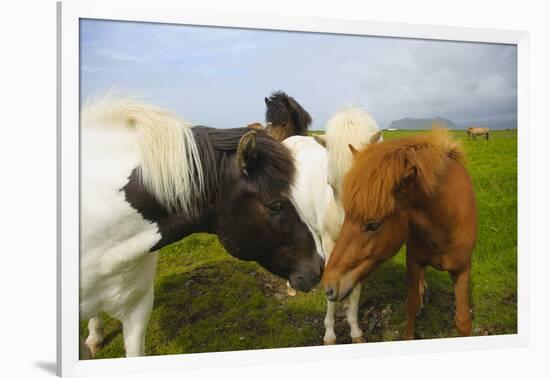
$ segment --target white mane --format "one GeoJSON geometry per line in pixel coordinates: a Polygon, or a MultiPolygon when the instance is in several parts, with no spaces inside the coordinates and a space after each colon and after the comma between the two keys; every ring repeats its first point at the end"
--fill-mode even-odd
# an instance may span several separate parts
{"type": "Polygon", "coordinates": [[[172,211],[191,218],[195,216],[197,211],[196,198],[203,199],[204,187],[203,171],[199,154],[189,122],[166,110],[137,100],[129,97],[116,97],[109,94],[103,97],[90,100],[84,106],[81,113],[81,124],[83,128],[122,127],[130,128],[136,131],[139,144],[140,156],[140,169],[141,177],[145,187],[168,211],[172,211]]]}
{"type": "Polygon", "coordinates": [[[348,107],[339,111],[332,116],[327,123],[325,130],[326,145],[328,154],[328,172],[329,182],[337,194],[341,185],[341,180],[352,164],[352,155],[348,145],[352,145],[358,150],[362,149],[365,145],[369,143],[372,136],[380,130],[374,118],[369,113],[362,109],[355,107],[348,107]]]}

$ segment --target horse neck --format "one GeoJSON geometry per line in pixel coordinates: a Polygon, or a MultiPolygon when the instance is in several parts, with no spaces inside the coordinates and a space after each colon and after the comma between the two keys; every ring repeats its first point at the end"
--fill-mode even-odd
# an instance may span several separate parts
{"type": "Polygon", "coordinates": [[[428,240],[433,244],[441,246],[446,244],[446,233],[448,216],[444,213],[445,209],[441,206],[444,202],[436,198],[430,199],[417,202],[408,208],[407,213],[409,218],[410,232],[419,235],[424,239],[428,240]]]}
{"type": "Polygon", "coordinates": [[[414,202],[410,204],[408,212],[411,228],[419,231],[437,245],[442,247],[448,244],[458,229],[475,227],[476,221],[475,199],[470,179],[464,167],[454,159],[450,159],[447,169],[440,179],[438,188],[433,195],[428,196],[416,190],[417,196],[414,202]]]}
{"type": "Polygon", "coordinates": [[[199,208],[197,214],[192,218],[184,214],[180,214],[168,211],[143,185],[137,167],[132,173],[127,184],[121,190],[124,194],[127,202],[146,220],[155,224],[158,228],[161,238],[151,249],[152,252],[179,240],[193,233],[200,232],[212,232],[215,222],[217,207],[211,206],[199,208]]]}
{"type": "Polygon", "coordinates": [[[178,241],[187,236],[194,233],[202,232],[214,234],[218,234],[219,226],[220,222],[231,221],[231,219],[220,219],[224,211],[220,211],[220,205],[229,197],[229,192],[234,186],[236,182],[237,172],[234,152],[222,151],[216,151],[216,158],[218,171],[213,173],[204,175],[206,192],[206,200],[203,206],[197,209],[197,214],[193,219],[175,214],[165,214],[161,222],[163,229],[168,235],[166,239],[166,245],[178,241]],[[215,184],[210,180],[217,180],[218,189],[207,190],[215,184]]]}
{"type": "Polygon", "coordinates": [[[290,120],[288,125],[286,129],[286,134],[288,134],[284,137],[287,138],[293,136],[306,136],[308,135],[307,128],[303,130],[302,130],[296,122],[292,120],[290,120]]]}

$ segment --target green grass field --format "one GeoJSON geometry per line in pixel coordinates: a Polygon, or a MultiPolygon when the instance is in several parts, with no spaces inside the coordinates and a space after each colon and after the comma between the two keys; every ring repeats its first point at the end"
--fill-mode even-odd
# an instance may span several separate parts
{"type": "MultiPolygon", "coordinates": [[[[285,281],[275,277],[254,263],[240,261],[227,254],[214,235],[196,234],[161,250],[155,288],[155,303],[146,338],[146,354],[155,355],[320,345],[324,333],[325,297],[319,286],[307,294],[301,293],[294,297],[287,296],[285,281]]],[[[517,325],[517,132],[513,131],[492,131],[491,140],[467,140],[464,132],[456,132],[455,137],[463,141],[467,154],[467,167],[473,179],[477,196],[479,216],[479,233],[477,245],[473,255],[473,269],[471,283],[471,302],[475,335],[516,334],[517,325]]],[[[386,263],[364,283],[358,319],[368,342],[399,340],[404,327],[406,291],[404,249],[398,255],[386,263]]],[[[454,324],[454,300],[451,280],[446,273],[428,269],[426,278],[429,286],[424,310],[415,324],[416,338],[439,338],[456,336],[454,324]]],[[[103,315],[106,336],[104,348],[96,358],[124,357],[124,348],[120,322],[103,315]]],[[[336,331],[339,343],[351,343],[343,306],[338,306],[336,331]]],[[[413,134],[419,131],[393,131],[384,133],[385,140],[413,134]]],[[[86,334],[86,322],[81,323],[82,336],[86,334]]]]}

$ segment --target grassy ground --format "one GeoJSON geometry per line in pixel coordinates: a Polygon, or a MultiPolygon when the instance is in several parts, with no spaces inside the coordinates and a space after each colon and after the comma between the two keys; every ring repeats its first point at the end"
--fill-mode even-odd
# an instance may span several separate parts
{"type": "MultiPolygon", "coordinates": [[[[148,355],[172,354],[314,345],[321,344],[324,331],[325,300],[321,289],[317,288],[308,294],[300,293],[295,297],[287,297],[285,282],[275,277],[254,263],[238,261],[227,254],[214,235],[195,234],[160,251],[158,273],[155,284],[155,302],[152,317],[147,330],[146,351],[148,355]]],[[[517,322],[517,135],[516,131],[496,131],[491,134],[491,140],[468,141],[464,132],[456,133],[456,138],[463,140],[468,156],[467,167],[473,178],[479,209],[479,234],[477,246],[474,252],[471,291],[474,331],[476,335],[508,334],[516,332],[517,322]]],[[[364,283],[359,313],[360,324],[369,343],[399,339],[405,324],[405,304],[406,292],[404,254],[403,249],[398,255],[386,263],[364,283]]],[[[424,311],[415,324],[417,338],[439,338],[456,336],[454,325],[454,301],[451,280],[446,273],[427,269],[428,295],[424,311]]],[[[103,315],[106,333],[105,346],[97,358],[123,357],[124,349],[120,323],[103,315]]],[[[349,332],[342,307],[338,309],[336,330],[339,343],[350,343],[349,332]]],[[[384,138],[389,139],[415,133],[414,131],[384,132],[384,138]]],[[[86,334],[86,322],[81,325],[82,335],[86,334]]]]}

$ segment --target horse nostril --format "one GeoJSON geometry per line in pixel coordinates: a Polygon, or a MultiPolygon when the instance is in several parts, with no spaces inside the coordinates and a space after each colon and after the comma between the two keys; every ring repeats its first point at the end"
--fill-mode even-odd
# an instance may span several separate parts
{"type": "Polygon", "coordinates": [[[326,287],[325,291],[326,295],[329,300],[334,299],[335,295],[333,288],[330,285],[326,287]]]}

